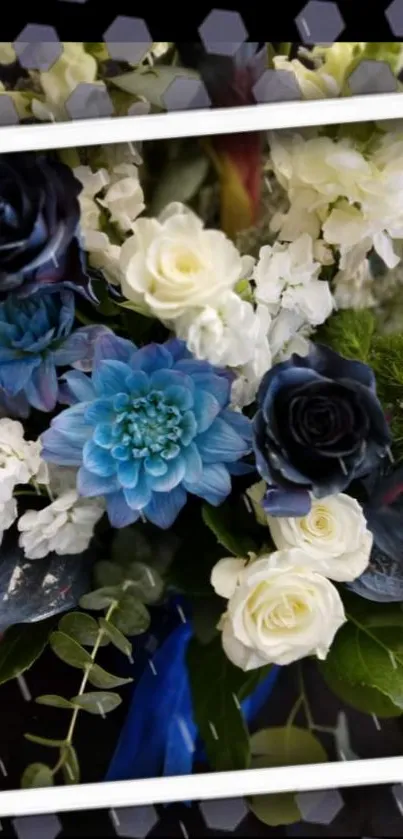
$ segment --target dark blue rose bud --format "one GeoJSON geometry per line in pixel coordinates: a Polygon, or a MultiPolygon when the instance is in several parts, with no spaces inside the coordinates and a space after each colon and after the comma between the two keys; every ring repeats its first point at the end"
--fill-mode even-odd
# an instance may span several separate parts
{"type": "Polygon", "coordinates": [[[30,153],[0,155],[0,294],[11,290],[23,296],[30,294],[40,286],[62,284],[89,295],[90,282],[84,266],[84,256],[78,237],[80,210],[78,196],[82,187],[69,167],[50,155],[30,153]]]}
{"type": "Polygon", "coordinates": [[[369,529],[373,535],[373,545],[369,565],[364,574],[347,587],[363,598],[376,602],[403,602],[403,464],[399,464],[389,475],[381,476],[373,488],[368,502],[363,507],[369,529]]]}
{"type": "Polygon", "coordinates": [[[387,423],[376,393],[375,377],[372,370],[362,362],[348,360],[328,348],[313,344],[310,353],[304,357],[294,355],[288,360],[275,365],[263,378],[258,393],[258,410],[254,418],[254,447],[257,468],[268,487],[263,503],[266,512],[273,516],[304,516],[310,511],[311,495],[320,498],[344,491],[352,481],[370,472],[388,452],[391,439],[387,423]]]}

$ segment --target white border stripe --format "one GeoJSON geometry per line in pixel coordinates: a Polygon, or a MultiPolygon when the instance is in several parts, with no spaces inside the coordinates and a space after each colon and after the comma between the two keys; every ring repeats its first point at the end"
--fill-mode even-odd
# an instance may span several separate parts
{"type": "Polygon", "coordinates": [[[403,118],[403,93],[392,93],[335,99],[298,102],[284,102],[233,108],[184,111],[171,113],[82,120],[60,123],[0,127],[0,153],[15,151],[45,150],[179,137],[202,136],[259,131],[271,129],[359,122],[375,119],[380,120],[403,118]]]}
{"type": "MultiPolygon", "coordinates": [[[[305,102],[287,102],[238,108],[216,109],[164,114],[77,121],[55,124],[4,127],[0,128],[0,153],[15,151],[45,150],[179,137],[240,133],[285,128],[403,118],[403,95],[398,93],[305,102]]],[[[390,758],[231,772],[84,785],[28,790],[0,791],[0,817],[119,807],[192,800],[206,800],[291,791],[306,791],[403,782],[403,757],[390,758]]]]}
{"type": "Polygon", "coordinates": [[[187,801],[220,799],[289,791],[296,792],[403,782],[403,758],[385,758],[347,762],[225,772],[129,781],[5,792],[0,792],[0,817],[64,812],[68,811],[101,809],[187,801]]]}

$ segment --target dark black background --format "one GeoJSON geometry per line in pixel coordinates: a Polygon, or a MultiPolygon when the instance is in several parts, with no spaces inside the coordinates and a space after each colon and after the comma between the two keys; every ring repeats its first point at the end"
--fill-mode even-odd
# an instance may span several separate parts
{"type": "MultiPolygon", "coordinates": [[[[299,41],[300,35],[294,21],[306,4],[306,0],[283,0],[279,3],[270,2],[251,2],[237,5],[220,1],[216,4],[186,3],[186,12],[182,14],[176,14],[177,5],[173,2],[136,2],[121,0],[114,2],[92,0],[82,3],[69,0],[44,0],[28,6],[21,2],[7,4],[7,12],[3,6],[1,18],[1,40],[15,40],[27,23],[48,24],[55,27],[60,38],[66,41],[101,41],[105,31],[118,14],[145,19],[154,41],[198,40],[198,28],[212,8],[237,10],[242,14],[250,39],[261,41],[299,41]]],[[[364,3],[360,0],[338,0],[338,6],[346,26],[339,39],[347,41],[389,41],[395,39],[384,13],[390,2],[380,0],[364,3]]]]}

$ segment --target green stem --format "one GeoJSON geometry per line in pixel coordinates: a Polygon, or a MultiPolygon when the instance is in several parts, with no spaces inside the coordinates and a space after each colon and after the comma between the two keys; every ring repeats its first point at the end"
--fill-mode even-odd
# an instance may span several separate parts
{"type": "Polygon", "coordinates": [[[298,679],[300,688],[300,692],[308,727],[311,730],[315,728],[315,725],[312,716],[308,698],[306,692],[303,677],[301,664],[298,668],[298,679]]]}
{"type": "MultiPolygon", "coordinates": [[[[63,766],[66,760],[66,755],[63,751],[63,747],[72,746],[73,737],[79,712],[82,709],[77,705],[73,711],[68,731],[65,740],[61,749],[61,756],[51,772],[54,776],[63,766]]],[[[80,697],[84,694],[92,667],[94,663],[105,633],[103,629],[100,628],[91,653],[91,663],[86,667],[77,696],[80,697]]],[[[118,605],[118,601],[114,601],[110,606],[105,616],[105,620],[109,622],[112,615],[118,605]]]]}
{"type": "Polygon", "coordinates": [[[303,703],[303,698],[301,694],[297,699],[291,710],[286,722],[286,728],[290,727],[292,726],[299,711],[303,703]]]}

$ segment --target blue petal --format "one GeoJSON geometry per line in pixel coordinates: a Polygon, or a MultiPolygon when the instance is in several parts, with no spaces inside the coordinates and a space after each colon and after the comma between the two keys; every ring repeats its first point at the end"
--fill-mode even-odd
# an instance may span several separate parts
{"type": "Polygon", "coordinates": [[[131,366],[135,369],[141,369],[150,374],[160,369],[164,369],[171,368],[173,364],[173,360],[171,355],[168,350],[161,345],[155,344],[151,344],[136,351],[131,361],[131,366]]]}
{"type": "Polygon", "coordinates": [[[194,438],[197,433],[197,425],[195,417],[192,411],[189,411],[184,414],[180,423],[180,427],[182,431],[181,442],[186,447],[194,438]]]}
{"type": "Polygon", "coordinates": [[[102,477],[110,477],[116,474],[116,462],[108,451],[97,446],[91,438],[85,444],[83,448],[83,464],[88,470],[102,477]]]}
{"type": "Polygon", "coordinates": [[[253,437],[253,428],[251,420],[240,412],[228,409],[222,411],[220,417],[228,424],[251,446],[253,437]]]}
{"type": "Polygon", "coordinates": [[[221,410],[221,406],[217,399],[209,391],[198,389],[195,394],[193,412],[197,422],[198,432],[202,433],[208,429],[221,410]]]}
{"type": "Polygon", "coordinates": [[[187,496],[185,491],[181,485],[168,493],[154,493],[150,502],[143,511],[147,519],[156,526],[164,530],[170,529],[186,502],[187,496]]]}
{"type": "Polygon", "coordinates": [[[115,416],[115,412],[113,406],[113,400],[110,398],[99,398],[86,407],[85,419],[89,424],[94,425],[105,422],[107,423],[113,420],[115,416]]]}
{"type": "Polygon", "coordinates": [[[143,396],[148,394],[150,387],[150,383],[149,378],[146,373],[140,370],[129,373],[126,381],[127,391],[132,397],[143,396]]]}
{"type": "Polygon", "coordinates": [[[262,501],[262,506],[265,512],[274,517],[303,517],[309,514],[311,507],[311,500],[309,492],[305,490],[286,490],[269,487],[262,501]]]}
{"type": "Polygon", "coordinates": [[[190,352],[187,347],[186,342],[180,339],[176,338],[172,338],[167,340],[163,345],[167,351],[171,354],[175,362],[192,357],[190,352]]]}
{"type": "Polygon", "coordinates": [[[141,460],[136,459],[132,459],[119,462],[117,472],[118,480],[124,489],[133,489],[136,485],[138,481],[141,465],[141,460]]]}
{"type": "Polygon", "coordinates": [[[194,401],[192,391],[188,388],[177,385],[178,386],[174,385],[167,387],[164,393],[165,399],[169,404],[173,405],[182,411],[186,411],[192,408],[194,401]]]}
{"type": "Polygon", "coordinates": [[[229,462],[235,461],[248,454],[250,450],[247,444],[231,426],[220,418],[216,418],[207,431],[197,437],[197,445],[203,461],[210,463],[214,463],[218,461],[229,462]]]}
{"type": "Polygon", "coordinates": [[[133,509],[140,510],[148,504],[151,498],[151,491],[145,471],[142,469],[139,474],[138,480],[135,488],[124,490],[125,498],[128,505],[133,509]]]}
{"type": "Polygon", "coordinates": [[[58,392],[58,384],[56,370],[51,358],[47,356],[36,370],[34,370],[30,379],[24,388],[26,396],[31,405],[38,410],[48,412],[53,411],[57,402],[58,392]]]}
{"type": "Polygon", "coordinates": [[[320,344],[313,344],[309,355],[305,356],[312,368],[324,376],[331,374],[331,377],[335,379],[348,379],[356,381],[368,388],[374,393],[376,392],[376,379],[372,368],[360,361],[348,359],[340,355],[330,348],[320,344]]]}
{"type": "Polygon", "coordinates": [[[95,343],[104,332],[107,327],[95,325],[80,328],[74,331],[53,354],[54,363],[58,366],[76,365],[84,371],[90,371],[93,365],[94,351],[94,347],[95,343]]]}
{"type": "Polygon", "coordinates": [[[42,449],[42,456],[47,461],[58,465],[67,466],[80,466],[82,462],[82,447],[69,438],[68,436],[51,427],[41,435],[42,449]]]}
{"type": "Polygon", "coordinates": [[[319,374],[312,370],[295,367],[285,369],[272,378],[268,385],[265,393],[260,392],[260,401],[262,412],[266,422],[271,422],[271,408],[275,397],[278,392],[283,389],[313,382],[326,381],[319,374]]]}
{"type": "Polygon", "coordinates": [[[211,373],[196,373],[192,377],[196,387],[209,392],[216,398],[222,408],[226,407],[230,403],[231,388],[231,384],[227,379],[211,373]]]}
{"type": "Polygon", "coordinates": [[[153,476],[161,476],[165,474],[168,469],[168,465],[166,461],[159,455],[152,455],[145,458],[144,463],[144,467],[148,475],[153,476]]]}
{"type": "MultiPolygon", "coordinates": [[[[95,428],[93,435],[93,439],[96,444],[102,448],[111,449],[115,441],[113,435],[113,427],[111,423],[99,423],[95,428]]],[[[88,423],[87,426],[88,429],[88,423]]]]}
{"type": "Polygon", "coordinates": [[[122,393],[129,392],[126,383],[127,379],[130,374],[130,367],[124,362],[113,360],[104,360],[93,370],[92,379],[97,395],[102,396],[114,395],[118,393],[122,393]]]}
{"type": "Polygon", "coordinates": [[[191,378],[182,372],[176,370],[164,369],[151,374],[151,384],[154,389],[164,391],[171,386],[180,386],[186,388],[190,393],[194,393],[194,384],[191,378]]]}
{"type": "Polygon", "coordinates": [[[150,485],[153,491],[160,492],[168,492],[173,489],[181,483],[184,477],[186,469],[185,461],[180,454],[174,459],[169,461],[167,465],[167,470],[165,474],[161,476],[150,477],[149,480],[150,485]]]}
{"type": "Polygon", "coordinates": [[[52,428],[66,435],[75,444],[83,446],[91,435],[91,429],[86,422],[85,417],[86,405],[80,403],[69,408],[63,411],[52,420],[52,428]]]}
{"type": "Polygon", "coordinates": [[[106,496],[106,503],[108,516],[112,527],[119,528],[126,527],[136,522],[140,515],[139,511],[134,510],[127,505],[124,493],[123,491],[119,491],[106,496]]]}
{"type": "Polygon", "coordinates": [[[191,357],[175,362],[174,369],[182,372],[193,378],[195,374],[209,374],[213,373],[215,368],[208,362],[203,360],[199,360],[192,357],[191,357]]]}
{"type": "Polygon", "coordinates": [[[201,478],[203,470],[203,463],[199,452],[195,443],[190,443],[190,445],[182,449],[182,457],[185,463],[186,469],[184,479],[186,482],[191,483],[199,481],[201,478]]]}
{"type": "Polygon", "coordinates": [[[68,372],[63,376],[61,381],[67,386],[67,391],[71,393],[74,401],[89,402],[95,398],[95,391],[90,377],[85,375],[83,372],[74,370],[68,372]]]}
{"type": "Polygon", "coordinates": [[[34,371],[41,363],[41,359],[39,356],[31,359],[27,358],[19,361],[15,360],[8,363],[0,363],[0,385],[5,391],[11,395],[15,395],[25,388],[31,377],[34,371]]]}
{"type": "Polygon", "coordinates": [[[201,478],[196,482],[190,483],[184,480],[183,484],[188,491],[193,494],[203,498],[214,506],[220,505],[231,492],[231,481],[227,468],[222,464],[210,464],[204,466],[201,478]]]}
{"type": "Polygon", "coordinates": [[[81,467],[78,472],[77,477],[77,489],[80,495],[87,497],[97,497],[109,494],[117,491],[119,487],[116,477],[106,477],[100,476],[88,471],[85,467],[81,467]]]}
{"type": "Polygon", "coordinates": [[[97,368],[103,360],[114,360],[121,361],[128,364],[136,351],[136,346],[129,340],[118,337],[112,331],[108,330],[104,334],[97,338],[94,348],[93,368],[97,368]]]}

